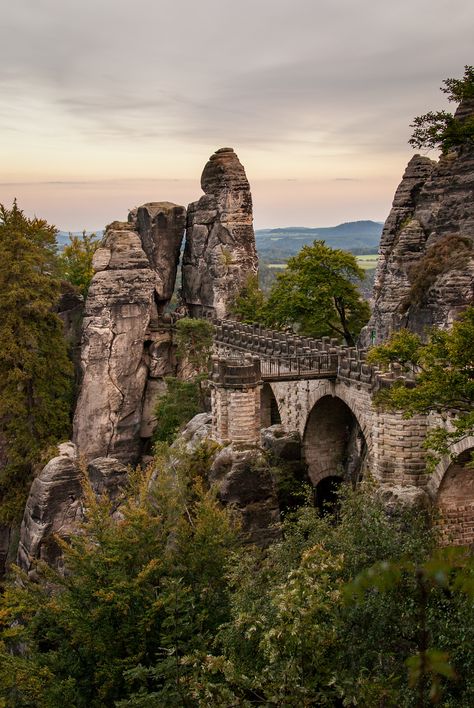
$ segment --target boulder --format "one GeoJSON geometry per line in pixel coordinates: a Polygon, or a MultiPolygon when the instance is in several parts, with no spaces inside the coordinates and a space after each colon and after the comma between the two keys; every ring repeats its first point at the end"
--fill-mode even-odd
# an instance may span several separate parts
{"type": "Polygon", "coordinates": [[[230,445],[217,452],[209,474],[209,482],[216,485],[221,502],[234,508],[240,515],[242,523],[242,530],[250,542],[262,546],[266,546],[280,537],[281,533],[279,528],[280,512],[275,484],[265,455],[256,448],[243,450],[230,445]]]}
{"type": "Polygon", "coordinates": [[[58,446],[58,455],[48,462],[41,472],[33,481],[22,521],[18,554],[18,565],[25,571],[34,573],[34,562],[39,559],[53,566],[59,567],[61,559],[61,551],[55,539],[55,535],[66,539],[77,527],[77,523],[83,519],[81,476],[78,462],[76,446],[71,443],[65,443],[58,446]]]}
{"type": "MultiPolygon", "coordinates": [[[[84,520],[84,507],[81,469],[76,446],[70,442],[58,445],[58,455],[49,461],[33,481],[26,506],[20,531],[20,539],[17,562],[20,567],[34,577],[36,561],[41,560],[62,571],[62,554],[56,538],[65,539],[78,532],[80,523],[84,520]]],[[[87,474],[93,490],[97,496],[107,495],[112,503],[112,511],[116,513],[120,503],[122,490],[128,479],[127,470],[118,460],[110,458],[99,458],[91,462],[87,468],[87,474]]]]}
{"type": "Polygon", "coordinates": [[[204,194],[200,200],[189,205],[187,219],[186,241],[182,271],[182,293],[188,312],[193,316],[215,316],[223,319],[228,316],[230,307],[237,293],[251,275],[257,275],[258,263],[253,226],[252,199],[249,184],[243,167],[232,148],[222,148],[212,155],[202,173],[201,184],[204,194]]]}
{"type": "Polygon", "coordinates": [[[431,502],[428,494],[422,488],[408,485],[396,485],[392,486],[388,485],[382,485],[377,492],[378,496],[382,501],[388,513],[391,515],[412,509],[425,513],[429,511],[431,507],[431,502]]]}

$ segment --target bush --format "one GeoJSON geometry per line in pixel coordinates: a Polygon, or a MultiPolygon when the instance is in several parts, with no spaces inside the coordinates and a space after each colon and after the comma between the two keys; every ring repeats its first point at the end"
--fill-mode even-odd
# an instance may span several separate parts
{"type": "Polygon", "coordinates": [[[156,427],[153,438],[154,442],[164,442],[171,443],[180,429],[196,415],[204,410],[200,378],[190,381],[181,381],[177,378],[167,377],[165,381],[167,385],[167,392],[159,397],[155,408],[156,422],[156,427]]]}

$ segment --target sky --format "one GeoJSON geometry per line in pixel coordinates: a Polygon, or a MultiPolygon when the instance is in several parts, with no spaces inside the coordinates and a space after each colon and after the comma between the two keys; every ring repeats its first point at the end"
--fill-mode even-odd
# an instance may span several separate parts
{"type": "Polygon", "coordinates": [[[464,65],[473,63],[474,7],[472,0],[287,0],[17,0],[2,0],[0,58],[0,202],[9,205],[15,197],[26,214],[42,216],[62,230],[97,229],[115,219],[125,219],[130,208],[148,201],[172,201],[186,205],[200,197],[200,174],[209,156],[220,147],[233,146],[244,165],[253,191],[255,227],[326,226],[357,219],[384,220],[412,150],[408,144],[413,116],[449,106],[439,88],[444,78],[463,75],[464,65]]]}

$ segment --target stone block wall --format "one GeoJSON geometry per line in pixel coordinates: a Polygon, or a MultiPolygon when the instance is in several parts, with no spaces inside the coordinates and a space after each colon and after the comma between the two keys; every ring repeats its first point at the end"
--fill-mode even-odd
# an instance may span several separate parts
{"type": "Polygon", "coordinates": [[[261,425],[261,391],[262,387],[259,362],[254,360],[219,360],[215,359],[211,383],[212,427],[213,436],[219,443],[226,443],[231,442],[237,445],[247,446],[255,445],[259,442],[261,425]]]}

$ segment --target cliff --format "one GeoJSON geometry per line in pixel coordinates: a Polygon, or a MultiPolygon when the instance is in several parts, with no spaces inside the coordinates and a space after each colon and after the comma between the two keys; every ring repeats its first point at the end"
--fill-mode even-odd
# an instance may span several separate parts
{"type": "MultiPolygon", "coordinates": [[[[404,327],[421,334],[430,326],[447,327],[465,307],[474,301],[474,147],[471,143],[441,156],[438,163],[416,154],[409,162],[402,180],[396,191],[392,208],[383,229],[380,246],[380,255],[374,287],[374,307],[372,317],[361,338],[364,345],[385,340],[392,331],[404,327]]],[[[455,116],[463,119],[474,114],[474,100],[462,103],[455,116]]]]}

